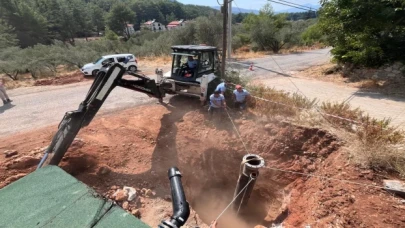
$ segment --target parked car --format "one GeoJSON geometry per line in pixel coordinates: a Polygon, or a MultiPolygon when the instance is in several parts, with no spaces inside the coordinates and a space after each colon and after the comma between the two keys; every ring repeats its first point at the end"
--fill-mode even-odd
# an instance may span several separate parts
{"type": "Polygon", "coordinates": [[[109,62],[112,62],[119,63],[123,66],[127,68],[127,70],[132,71],[137,71],[138,67],[137,65],[137,61],[136,57],[132,54],[117,54],[113,55],[109,55],[103,56],[92,63],[85,64],[82,68],[81,71],[85,76],[89,76],[91,75],[96,77],[97,73],[103,65],[109,62]],[[129,60],[126,64],[125,61],[128,57],[129,60]]]}

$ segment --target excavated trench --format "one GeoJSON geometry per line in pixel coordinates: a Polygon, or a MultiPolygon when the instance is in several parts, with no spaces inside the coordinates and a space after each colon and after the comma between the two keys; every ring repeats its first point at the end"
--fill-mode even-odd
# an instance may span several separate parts
{"type": "MultiPolygon", "coordinates": [[[[257,154],[264,159],[266,167],[261,169],[248,203],[237,216],[231,207],[219,220],[221,227],[244,228],[260,225],[268,226],[283,222],[288,216],[289,201],[292,183],[303,177],[301,176],[269,169],[273,168],[305,173],[314,173],[328,156],[340,147],[338,139],[324,130],[297,126],[288,123],[277,121],[243,120],[236,118],[234,122],[249,151],[244,147],[229,121],[223,121],[213,125],[200,111],[192,111],[178,117],[167,113],[162,119],[162,126],[154,142],[152,135],[153,150],[152,154],[133,156],[139,150],[134,147],[135,152],[129,152],[127,147],[122,150],[115,146],[114,153],[106,153],[105,156],[128,157],[124,159],[115,160],[110,157],[104,157],[106,164],[111,167],[123,170],[131,167],[132,162],[150,164],[149,171],[136,172],[123,174],[122,171],[114,171],[108,175],[98,179],[91,174],[96,169],[98,165],[78,175],[79,179],[93,187],[99,187],[103,193],[113,185],[123,186],[129,183],[139,183],[134,187],[156,189],[158,198],[162,198],[170,192],[167,177],[167,167],[175,165],[179,167],[183,175],[183,183],[187,198],[195,212],[203,223],[210,224],[227,206],[233,198],[243,156],[248,153],[257,154]]],[[[170,202],[155,201],[145,206],[145,211],[154,210],[164,205],[166,216],[171,210],[170,202]]],[[[152,226],[158,223],[164,218],[155,215],[142,219],[152,226]]],[[[116,132],[117,137],[108,140],[119,140],[121,136],[134,131],[122,128],[122,132],[116,132]]],[[[149,140],[147,134],[142,133],[138,146],[149,140]]],[[[87,143],[82,150],[88,152],[93,146],[87,143]]],[[[95,154],[99,153],[100,149],[93,148],[95,154]]],[[[138,140],[136,134],[132,140],[138,140]]],[[[89,135],[95,134],[90,131],[89,135]]]]}
{"type": "MultiPolygon", "coordinates": [[[[130,202],[127,211],[131,213],[139,212],[141,220],[153,227],[169,217],[172,212],[171,201],[166,197],[170,192],[167,176],[167,169],[172,166],[178,166],[183,174],[183,182],[188,200],[193,210],[186,227],[195,227],[208,228],[203,223],[208,224],[221,213],[233,198],[242,159],[246,153],[256,154],[264,158],[267,168],[262,168],[248,203],[238,217],[229,210],[219,220],[219,228],[237,227],[250,228],[260,224],[267,227],[274,223],[282,223],[288,227],[302,227],[308,224],[322,226],[365,226],[383,226],[401,227],[400,209],[392,211],[392,206],[398,201],[384,196],[380,191],[369,189],[362,191],[359,187],[341,186],[326,180],[320,181],[291,173],[277,171],[282,170],[332,177],[336,175],[345,179],[357,174],[358,169],[350,166],[341,152],[335,153],[342,143],[335,137],[322,129],[302,127],[280,121],[249,117],[246,121],[234,116],[234,122],[248,150],[246,151],[228,118],[218,122],[206,120],[206,110],[201,111],[195,106],[187,106],[180,102],[177,108],[154,106],[137,110],[124,111],[115,115],[96,119],[89,127],[82,129],[78,137],[82,139],[81,144],[74,143],[62,163],[61,167],[105,197],[111,198],[118,188],[129,186],[140,190],[147,189],[154,193],[148,197],[144,194],[139,195],[139,202],[130,202]],[[370,214],[376,217],[383,215],[383,219],[370,219],[370,214]],[[371,201],[369,195],[375,197],[371,201]]],[[[18,151],[19,155],[0,161],[0,188],[35,170],[42,153],[41,149],[32,149],[33,145],[45,146],[52,135],[48,128],[40,131],[23,134],[21,142],[15,144],[15,137],[3,141],[11,145],[3,149],[18,151]]],[[[120,206],[124,207],[124,202],[117,202],[120,206]]]]}
{"type": "MultiPolygon", "coordinates": [[[[339,144],[336,138],[323,130],[312,128],[307,128],[278,122],[262,124],[254,121],[241,121],[239,127],[242,137],[247,140],[247,146],[251,149],[250,153],[257,154],[264,158],[267,167],[261,169],[248,203],[237,216],[232,206],[219,220],[221,227],[229,227],[242,228],[260,225],[268,226],[281,223],[288,215],[288,203],[290,198],[289,189],[290,184],[303,176],[271,170],[268,167],[306,173],[314,173],[322,161],[339,148],[339,144]]],[[[184,184],[188,199],[192,207],[203,221],[208,224],[218,216],[228,205],[232,201],[243,157],[246,153],[238,138],[232,130],[225,133],[213,133],[203,141],[204,145],[195,145],[191,143],[186,143],[186,148],[204,148],[203,153],[193,153],[184,160],[179,160],[184,174],[184,184]],[[214,141],[218,141],[222,146],[215,145],[214,141]]]]}

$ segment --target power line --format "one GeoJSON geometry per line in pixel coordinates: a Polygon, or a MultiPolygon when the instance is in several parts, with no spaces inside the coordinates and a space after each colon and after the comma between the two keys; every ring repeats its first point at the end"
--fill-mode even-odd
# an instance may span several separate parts
{"type": "Polygon", "coordinates": [[[309,8],[297,7],[299,6],[291,5],[286,3],[278,2],[274,0],[269,0],[267,1],[283,5],[288,6],[299,9],[311,11],[315,12],[317,12],[309,8]]]}
{"type": "Polygon", "coordinates": [[[311,9],[313,8],[309,7],[295,3],[283,0],[278,0],[276,1],[283,2],[284,2],[288,4],[294,5],[299,7],[306,8],[310,10],[313,10],[311,9]]]}
{"type": "Polygon", "coordinates": [[[235,5],[239,11],[239,13],[243,14],[242,13],[240,9],[235,0],[234,1],[235,5]]]}
{"type": "Polygon", "coordinates": [[[301,5],[286,1],[280,0],[269,0],[267,1],[273,2],[279,4],[288,6],[301,9],[306,10],[312,10],[312,9],[306,6],[301,5]]]}

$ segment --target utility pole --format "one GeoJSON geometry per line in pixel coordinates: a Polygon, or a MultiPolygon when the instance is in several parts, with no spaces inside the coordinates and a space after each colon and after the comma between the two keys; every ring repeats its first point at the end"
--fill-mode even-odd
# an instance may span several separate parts
{"type": "Polygon", "coordinates": [[[224,0],[223,5],[222,11],[223,15],[223,39],[222,52],[222,56],[221,73],[221,77],[224,77],[225,75],[225,71],[227,46],[227,37],[228,33],[227,29],[228,19],[228,0],[224,0]]]}
{"type": "Polygon", "coordinates": [[[228,48],[227,46],[228,50],[227,55],[228,55],[228,59],[231,59],[232,51],[232,1],[234,0],[227,0],[229,1],[228,10],[228,48]]]}

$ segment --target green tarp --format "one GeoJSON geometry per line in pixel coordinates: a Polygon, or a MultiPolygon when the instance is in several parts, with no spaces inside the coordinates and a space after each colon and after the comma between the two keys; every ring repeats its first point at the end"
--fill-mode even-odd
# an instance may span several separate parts
{"type": "Polygon", "coordinates": [[[123,209],[100,197],[91,189],[56,166],[47,166],[36,171],[1,189],[0,190],[0,227],[20,228],[39,227],[49,227],[78,228],[95,227],[99,228],[106,227],[121,227],[147,228],[149,227],[132,215],[124,211],[123,209]]]}

